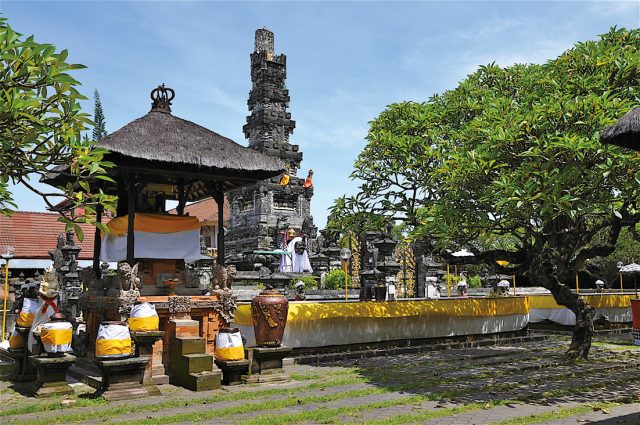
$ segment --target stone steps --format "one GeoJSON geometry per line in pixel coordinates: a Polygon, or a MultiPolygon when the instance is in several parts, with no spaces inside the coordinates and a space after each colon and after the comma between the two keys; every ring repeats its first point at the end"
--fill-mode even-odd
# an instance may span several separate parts
{"type": "Polygon", "coordinates": [[[169,378],[171,384],[178,385],[193,391],[204,391],[219,388],[221,384],[222,373],[214,364],[213,356],[206,353],[206,342],[203,337],[195,336],[199,334],[199,325],[197,321],[191,320],[178,320],[175,324],[170,347],[170,366],[171,372],[169,378]]]}

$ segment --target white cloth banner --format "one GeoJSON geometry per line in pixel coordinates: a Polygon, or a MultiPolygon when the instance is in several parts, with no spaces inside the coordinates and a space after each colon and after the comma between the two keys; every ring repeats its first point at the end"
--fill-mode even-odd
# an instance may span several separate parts
{"type": "Polygon", "coordinates": [[[149,317],[158,316],[155,306],[147,302],[139,304],[135,304],[132,308],[130,316],[132,318],[142,318],[149,317]]]}
{"type": "MultiPolygon", "coordinates": [[[[164,233],[142,232],[134,231],[134,250],[135,258],[170,259],[182,259],[186,261],[199,259],[201,255],[200,250],[200,234],[199,230],[191,230],[182,232],[164,233]]],[[[101,261],[110,262],[125,261],[127,257],[127,235],[117,236],[108,235],[102,238],[100,258],[101,261]]]]}
{"type": "Polygon", "coordinates": [[[230,333],[226,332],[219,332],[216,336],[215,343],[216,349],[221,348],[242,347],[243,345],[241,333],[239,332],[230,333]]]}
{"type": "Polygon", "coordinates": [[[97,337],[97,341],[102,339],[107,340],[125,340],[130,339],[130,334],[128,326],[124,325],[108,324],[100,324],[97,337]]]}
{"type": "MultiPolygon", "coordinates": [[[[572,326],[576,324],[576,316],[572,311],[566,308],[531,308],[529,315],[529,321],[532,323],[541,322],[545,320],[548,320],[561,325],[572,326]]],[[[632,321],[630,308],[596,308],[595,311],[594,320],[596,320],[602,316],[606,317],[610,322],[617,323],[624,323],[632,321]]]]}

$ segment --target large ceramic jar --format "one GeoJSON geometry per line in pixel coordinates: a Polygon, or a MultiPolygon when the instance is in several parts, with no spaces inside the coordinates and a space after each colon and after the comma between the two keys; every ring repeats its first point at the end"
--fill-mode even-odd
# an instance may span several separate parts
{"type": "Polygon", "coordinates": [[[288,299],[278,291],[270,287],[268,287],[253,298],[251,304],[255,337],[257,346],[262,347],[278,347],[281,345],[286,324],[288,309],[288,299]]]}

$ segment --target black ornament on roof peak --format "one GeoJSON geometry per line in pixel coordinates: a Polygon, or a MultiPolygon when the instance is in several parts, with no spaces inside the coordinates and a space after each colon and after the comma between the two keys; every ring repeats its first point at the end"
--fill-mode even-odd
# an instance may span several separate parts
{"type": "Polygon", "coordinates": [[[152,90],[150,96],[153,101],[151,111],[156,111],[168,113],[171,113],[170,105],[175,96],[175,92],[173,89],[166,87],[164,83],[163,84],[152,90]]]}

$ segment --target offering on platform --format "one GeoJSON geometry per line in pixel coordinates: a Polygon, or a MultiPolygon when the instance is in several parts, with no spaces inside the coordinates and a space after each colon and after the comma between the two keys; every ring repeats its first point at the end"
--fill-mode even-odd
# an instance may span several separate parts
{"type": "Polygon", "coordinates": [[[132,344],[129,329],[125,322],[113,321],[103,321],[99,326],[96,344],[96,357],[100,359],[114,359],[127,357],[132,354],[132,344]]]}
{"type": "Polygon", "coordinates": [[[60,356],[73,351],[71,346],[73,329],[72,324],[68,322],[62,313],[56,313],[51,316],[51,321],[43,324],[40,331],[40,338],[45,350],[50,357],[60,356]]]}
{"type": "Polygon", "coordinates": [[[149,303],[140,303],[136,302],[131,311],[131,315],[128,321],[130,331],[135,332],[146,332],[157,331],[159,328],[159,318],[155,308],[156,307],[149,303]]]}
{"type": "Polygon", "coordinates": [[[244,359],[244,348],[241,334],[237,328],[221,328],[216,336],[215,343],[215,359],[221,361],[236,361],[244,359]]]}

